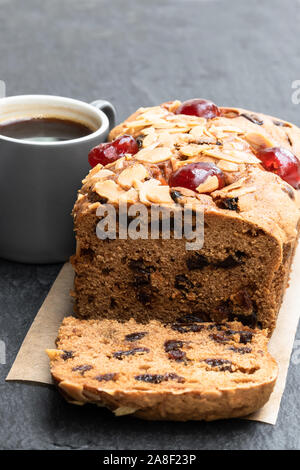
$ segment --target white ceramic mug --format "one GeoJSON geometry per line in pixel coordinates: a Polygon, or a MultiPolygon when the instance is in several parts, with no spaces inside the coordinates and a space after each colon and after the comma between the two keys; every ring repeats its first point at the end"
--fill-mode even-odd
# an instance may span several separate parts
{"type": "Polygon", "coordinates": [[[10,121],[41,117],[69,120],[81,123],[91,129],[91,133],[83,137],[65,141],[45,142],[22,140],[0,135],[0,257],[26,263],[52,263],[66,261],[74,250],[75,245],[71,213],[81,181],[89,171],[88,153],[91,148],[106,140],[109,130],[115,124],[115,110],[111,103],[101,100],[89,104],[73,99],[48,95],[22,95],[0,99],[0,124],[10,121]]]}

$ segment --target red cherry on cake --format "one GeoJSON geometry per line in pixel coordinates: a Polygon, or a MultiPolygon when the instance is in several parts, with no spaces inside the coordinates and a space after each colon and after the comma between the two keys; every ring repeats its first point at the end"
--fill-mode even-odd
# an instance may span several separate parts
{"type": "Polygon", "coordinates": [[[218,180],[218,187],[213,189],[214,190],[223,188],[225,184],[225,180],[223,172],[215,165],[213,163],[203,162],[198,162],[185,165],[172,173],[169,179],[169,187],[183,187],[191,190],[196,191],[201,184],[205,183],[209,176],[216,176],[218,180]]]}
{"type": "Polygon", "coordinates": [[[300,189],[300,162],[296,157],[290,150],[280,147],[273,147],[271,148],[267,148],[257,151],[257,157],[260,159],[265,170],[272,172],[276,174],[289,184],[296,189],[300,189]]]}
{"type": "Polygon", "coordinates": [[[137,143],[135,139],[131,136],[125,134],[111,142],[107,143],[103,143],[93,148],[89,153],[88,158],[89,164],[93,167],[100,163],[104,166],[117,160],[127,154],[133,155],[138,152],[139,148],[137,143]]]}
{"type": "Polygon", "coordinates": [[[176,109],[175,114],[182,114],[191,115],[195,116],[202,117],[209,119],[220,116],[220,111],[218,107],[211,101],[202,99],[192,99],[184,102],[176,109]]]}

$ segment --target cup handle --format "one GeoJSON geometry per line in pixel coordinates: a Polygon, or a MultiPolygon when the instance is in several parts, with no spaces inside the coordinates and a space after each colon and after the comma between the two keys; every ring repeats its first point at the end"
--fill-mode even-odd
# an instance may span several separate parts
{"type": "Polygon", "coordinates": [[[93,107],[94,106],[102,111],[107,115],[109,122],[109,130],[110,130],[115,126],[116,116],[116,110],[114,106],[108,101],[104,100],[96,100],[90,103],[93,107]]]}

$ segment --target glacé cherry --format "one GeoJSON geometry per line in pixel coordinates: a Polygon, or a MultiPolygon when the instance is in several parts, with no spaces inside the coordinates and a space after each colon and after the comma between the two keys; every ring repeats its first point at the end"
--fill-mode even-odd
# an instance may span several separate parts
{"type": "Polygon", "coordinates": [[[89,153],[88,158],[89,164],[93,167],[100,163],[104,166],[117,160],[127,154],[133,155],[138,152],[139,148],[137,143],[135,139],[131,136],[125,134],[111,142],[107,143],[103,143],[93,148],[89,153]]]}
{"type": "Polygon", "coordinates": [[[280,147],[274,147],[262,149],[257,151],[257,156],[261,161],[262,165],[266,170],[274,173],[281,177],[285,181],[289,184],[296,189],[300,189],[300,162],[296,157],[290,150],[280,147]]]}
{"type": "Polygon", "coordinates": [[[183,187],[195,191],[198,186],[206,181],[209,176],[217,176],[219,184],[218,189],[223,188],[225,184],[225,180],[223,172],[215,165],[213,163],[205,162],[197,162],[185,165],[177,170],[173,173],[171,175],[168,183],[170,187],[183,187]]]}
{"type": "Polygon", "coordinates": [[[183,114],[196,116],[205,118],[210,119],[215,117],[220,116],[220,111],[218,107],[211,101],[203,99],[192,99],[184,102],[178,107],[175,113],[178,114],[183,114]]]}

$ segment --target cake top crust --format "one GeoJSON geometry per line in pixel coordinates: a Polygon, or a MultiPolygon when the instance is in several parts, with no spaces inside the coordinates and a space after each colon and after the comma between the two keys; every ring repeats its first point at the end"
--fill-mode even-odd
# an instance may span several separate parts
{"type": "Polygon", "coordinates": [[[139,109],[122,123],[112,130],[108,138],[111,141],[125,134],[133,136],[139,144],[139,151],[133,155],[127,154],[105,167],[99,164],[92,169],[84,180],[74,210],[75,219],[79,214],[96,211],[99,205],[108,202],[116,205],[142,203],[149,207],[154,204],[170,206],[189,204],[195,210],[218,213],[223,216],[240,219],[271,234],[283,243],[293,240],[297,235],[297,227],[300,216],[300,204],[299,191],[275,174],[265,170],[258,156],[258,150],[277,147],[291,151],[299,160],[300,156],[300,129],[290,123],[259,113],[255,113],[243,109],[220,107],[220,115],[210,119],[183,114],[175,114],[181,102],[176,100],[157,106],[139,109]],[[201,162],[212,164],[222,175],[223,183],[220,185],[216,174],[212,174],[194,190],[169,185],[172,174],[187,165],[201,162]]]}

